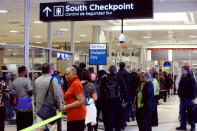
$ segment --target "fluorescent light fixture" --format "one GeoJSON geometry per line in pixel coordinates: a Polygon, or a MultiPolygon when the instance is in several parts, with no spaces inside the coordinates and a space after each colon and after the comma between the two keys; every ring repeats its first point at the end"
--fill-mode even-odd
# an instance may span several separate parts
{"type": "Polygon", "coordinates": [[[57,33],[56,31],[56,35],[63,35],[63,32],[62,31],[58,31],[57,33]]]}
{"type": "Polygon", "coordinates": [[[63,28],[58,30],[62,31],[67,31],[69,29],[67,29],[66,29],[63,28]]]}
{"type": "Polygon", "coordinates": [[[42,24],[44,22],[40,21],[35,21],[32,23],[38,24],[42,24]]]}
{"type": "Polygon", "coordinates": [[[8,44],[6,43],[0,43],[1,44],[8,44]]]}
{"type": "Polygon", "coordinates": [[[112,50],[110,51],[115,52],[117,50],[112,50]]]}
{"type": "Polygon", "coordinates": [[[172,61],[172,50],[168,50],[168,61],[172,61]]]}
{"type": "Polygon", "coordinates": [[[121,44],[116,44],[118,46],[121,44]]]}
{"type": "Polygon", "coordinates": [[[152,43],[158,42],[156,41],[149,41],[152,43]]]}
{"type": "Polygon", "coordinates": [[[142,38],[146,39],[150,39],[152,37],[148,36],[145,36],[142,38]]]}
{"type": "Polygon", "coordinates": [[[173,34],[175,32],[171,31],[168,31],[168,34],[173,34]]]}
{"type": "Polygon", "coordinates": [[[80,41],[75,41],[75,43],[80,43],[80,41]]]}
{"type": "MultiPolygon", "coordinates": [[[[143,31],[158,30],[197,30],[197,25],[146,25],[142,26],[124,26],[124,30],[127,31],[143,31]]],[[[114,26],[110,27],[103,27],[102,29],[105,31],[111,30],[112,31],[120,31],[121,27],[120,29],[120,26],[114,26]]]]}
{"type": "Polygon", "coordinates": [[[191,35],[192,36],[187,36],[190,38],[196,38],[197,36],[191,35]]]}
{"type": "Polygon", "coordinates": [[[79,36],[81,37],[86,37],[88,35],[83,34],[81,35],[79,36]]]}
{"type": "Polygon", "coordinates": [[[178,13],[174,12],[176,13],[154,13],[154,19],[138,19],[140,20],[136,19],[130,20],[124,20],[127,22],[166,22],[170,21],[168,22],[184,21],[188,21],[187,13],[183,12],[185,13],[178,13]]]}
{"type": "Polygon", "coordinates": [[[0,10],[0,13],[8,13],[8,10],[0,10]]]}
{"type": "Polygon", "coordinates": [[[51,45],[54,47],[59,47],[59,45],[51,45]]]}
{"type": "Polygon", "coordinates": [[[41,44],[43,42],[34,42],[37,44],[41,44]]]}
{"type": "Polygon", "coordinates": [[[8,31],[12,33],[17,33],[19,31],[13,30],[8,31]]]}
{"type": "Polygon", "coordinates": [[[35,38],[42,38],[42,36],[35,36],[35,38]]]}

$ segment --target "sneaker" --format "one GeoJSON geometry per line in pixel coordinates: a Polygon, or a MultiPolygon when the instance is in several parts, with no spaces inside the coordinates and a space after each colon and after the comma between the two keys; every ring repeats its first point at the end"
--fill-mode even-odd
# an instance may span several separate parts
{"type": "Polygon", "coordinates": [[[176,130],[188,130],[186,128],[182,127],[177,127],[176,130]]]}

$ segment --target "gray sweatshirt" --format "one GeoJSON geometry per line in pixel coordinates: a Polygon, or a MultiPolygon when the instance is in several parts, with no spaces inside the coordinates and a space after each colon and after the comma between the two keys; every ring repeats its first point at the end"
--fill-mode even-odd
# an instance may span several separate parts
{"type": "Polygon", "coordinates": [[[45,99],[45,94],[46,94],[49,87],[50,81],[52,77],[50,74],[44,74],[35,80],[34,91],[34,96],[36,103],[36,112],[40,109],[43,104],[51,104],[55,106],[59,109],[61,108],[60,95],[60,91],[57,79],[54,78],[51,84],[51,86],[47,97],[45,99]]]}

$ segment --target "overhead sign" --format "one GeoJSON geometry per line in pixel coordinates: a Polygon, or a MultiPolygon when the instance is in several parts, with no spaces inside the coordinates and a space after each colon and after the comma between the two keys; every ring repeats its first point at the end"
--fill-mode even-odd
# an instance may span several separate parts
{"type": "Polygon", "coordinates": [[[57,60],[70,60],[71,58],[72,57],[68,54],[62,53],[57,53],[57,60]]]}
{"type": "Polygon", "coordinates": [[[95,20],[104,20],[125,19],[129,19],[152,18],[153,16],[153,0],[101,0],[87,1],[83,0],[85,1],[73,2],[66,2],[46,3],[40,3],[40,20],[43,21],[56,21],[60,20],[65,21],[74,21],[95,20]]]}
{"type": "Polygon", "coordinates": [[[102,44],[101,43],[97,44],[90,44],[89,47],[89,64],[92,65],[106,65],[107,59],[107,53],[106,44],[102,44]]]}
{"type": "Polygon", "coordinates": [[[171,63],[169,62],[164,62],[164,68],[166,69],[170,69],[171,67],[171,63]]]}

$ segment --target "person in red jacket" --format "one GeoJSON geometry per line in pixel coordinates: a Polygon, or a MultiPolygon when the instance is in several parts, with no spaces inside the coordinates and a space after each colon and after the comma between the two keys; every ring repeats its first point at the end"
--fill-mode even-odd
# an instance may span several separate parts
{"type": "Polygon", "coordinates": [[[67,131],[84,131],[85,127],[86,107],[85,109],[84,102],[84,90],[79,78],[78,78],[76,69],[74,67],[70,67],[66,69],[65,76],[68,82],[68,89],[64,96],[65,102],[65,104],[62,110],[62,111],[67,113],[67,131]]]}

